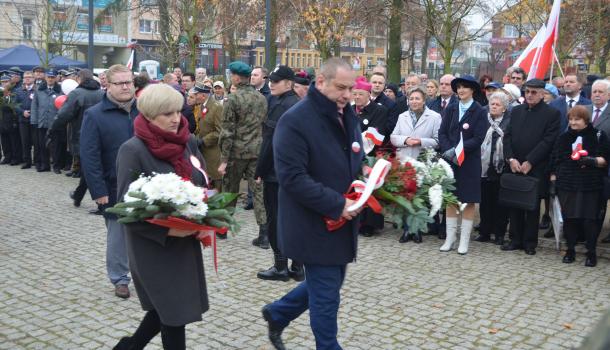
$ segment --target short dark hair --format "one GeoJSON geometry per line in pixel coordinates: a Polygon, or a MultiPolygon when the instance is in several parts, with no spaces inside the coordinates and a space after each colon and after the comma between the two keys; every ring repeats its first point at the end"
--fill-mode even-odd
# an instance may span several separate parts
{"type": "Polygon", "coordinates": [[[150,84],[150,79],[148,73],[146,72],[141,72],[140,74],[135,77],[134,78],[134,87],[137,89],[141,89],[145,87],[150,84]]]}
{"type": "Polygon", "coordinates": [[[194,73],[188,72],[182,74],[182,78],[186,77],[190,77],[193,82],[197,81],[196,80],[196,77],[194,73]]]}
{"type": "Polygon", "coordinates": [[[88,69],[81,69],[78,73],[78,77],[81,83],[82,81],[93,79],[93,73],[88,69]]]}
{"type": "Polygon", "coordinates": [[[515,67],[515,68],[511,74],[512,77],[512,74],[516,73],[522,75],[523,78],[525,78],[526,74],[524,70],[520,67],[515,67]]]}

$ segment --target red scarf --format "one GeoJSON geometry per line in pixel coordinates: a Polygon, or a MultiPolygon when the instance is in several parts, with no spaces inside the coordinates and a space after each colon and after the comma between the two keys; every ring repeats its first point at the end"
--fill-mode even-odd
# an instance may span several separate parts
{"type": "Polygon", "coordinates": [[[184,178],[191,179],[192,167],[188,160],[184,156],[184,151],[190,135],[187,119],[182,115],[178,131],[177,133],[168,132],[161,129],[150,122],[140,113],[134,121],[135,132],[135,136],[141,139],[147,146],[149,150],[156,158],[169,162],[174,168],[177,175],[184,178]]]}

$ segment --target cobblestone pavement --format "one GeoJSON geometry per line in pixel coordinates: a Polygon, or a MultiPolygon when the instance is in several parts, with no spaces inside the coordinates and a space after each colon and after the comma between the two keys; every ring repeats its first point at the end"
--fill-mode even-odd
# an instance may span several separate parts
{"type": "MultiPolygon", "coordinates": [[[[472,243],[470,252],[465,256],[437,251],[441,243],[436,237],[425,236],[422,244],[398,244],[398,232],[389,230],[380,236],[361,239],[358,262],[350,265],[342,296],[339,337],[344,349],[560,349],[578,346],[610,304],[609,260],[601,258],[597,268],[584,268],[584,256],[577,255],[577,264],[563,265],[559,253],[545,247],[534,257],[515,252],[502,252],[493,244],[472,243]]],[[[21,170],[16,167],[0,166],[0,329],[0,349],[110,349],[119,338],[134,331],[143,314],[136,296],[126,300],[116,298],[105,274],[105,230],[102,218],[86,213],[94,206],[87,199],[81,208],[73,208],[67,194],[77,182],[62,175],[21,170]]],[[[271,251],[254,247],[249,243],[257,231],[252,212],[242,212],[238,215],[244,224],[239,236],[219,243],[220,265],[219,277],[214,276],[209,249],[204,252],[211,308],[204,316],[204,321],[187,326],[188,349],[271,349],[267,342],[265,325],[260,316],[261,307],[291,289],[295,283],[261,281],[255,277],[257,270],[271,265],[271,251]]],[[[314,343],[306,314],[285,330],[284,339],[289,349],[314,349],[314,343]]],[[[160,340],[157,336],[149,349],[160,349],[160,340]]]]}

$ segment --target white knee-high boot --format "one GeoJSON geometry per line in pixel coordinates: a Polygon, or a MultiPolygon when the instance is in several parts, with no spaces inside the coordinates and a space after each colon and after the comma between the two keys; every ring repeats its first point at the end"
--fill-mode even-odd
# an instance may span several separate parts
{"type": "Polygon", "coordinates": [[[446,252],[451,250],[456,240],[457,228],[457,217],[446,217],[446,239],[444,244],[440,247],[440,251],[446,252]]]}
{"type": "Polygon", "coordinates": [[[462,219],[460,235],[460,240],[458,249],[458,253],[461,254],[466,254],[468,251],[469,242],[471,233],[473,226],[473,220],[462,219]]]}

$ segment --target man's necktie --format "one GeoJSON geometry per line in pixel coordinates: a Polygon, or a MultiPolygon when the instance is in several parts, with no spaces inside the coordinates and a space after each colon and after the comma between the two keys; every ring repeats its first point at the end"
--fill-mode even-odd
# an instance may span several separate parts
{"type": "Polygon", "coordinates": [[[446,106],[446,100],[442,100],[441,105],[441,109],[444,110],[446,106]]]}
{"type": "Polygon", "coordinates": [[[570,109],[573,107],[574,101],[575,100],[571,99],[570,98],[569,103],[568,105],[570,109]]]}
{"type": "Polygon", "coordinates": [[[595,112],[594,119],[593,117],[592,123],[594,123],[599,118],[601,111],[600,109],[596,109],[595,112]]]}

